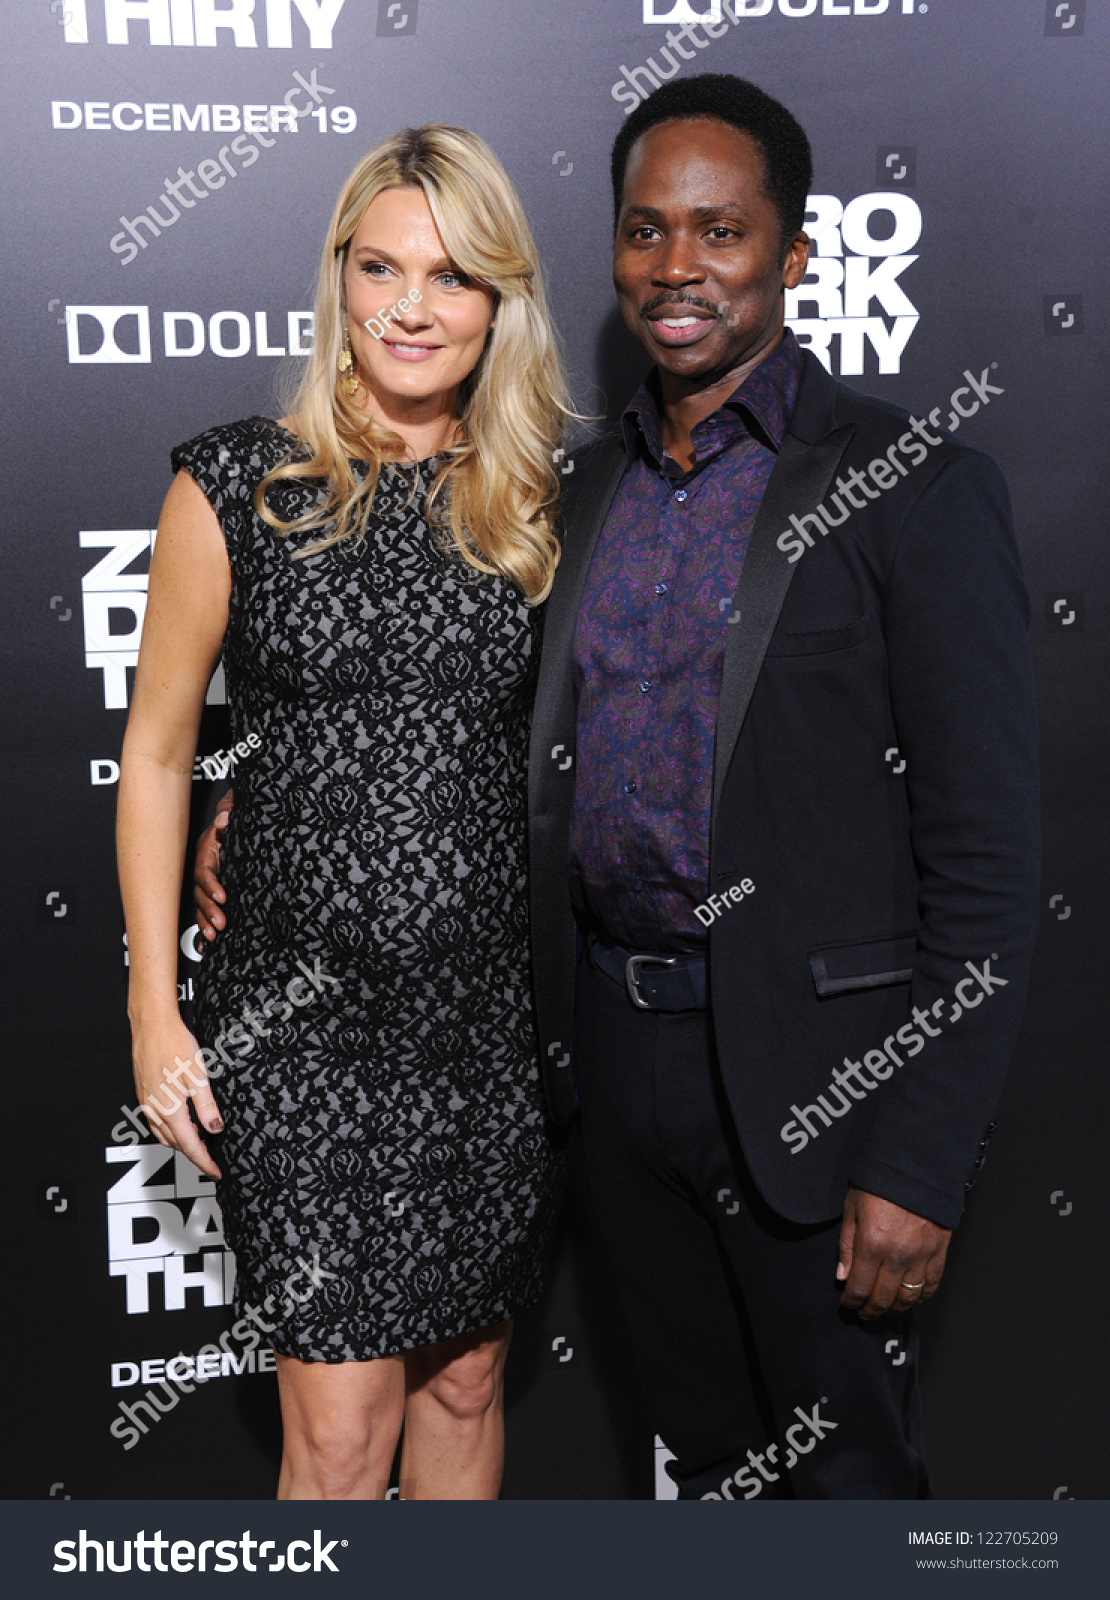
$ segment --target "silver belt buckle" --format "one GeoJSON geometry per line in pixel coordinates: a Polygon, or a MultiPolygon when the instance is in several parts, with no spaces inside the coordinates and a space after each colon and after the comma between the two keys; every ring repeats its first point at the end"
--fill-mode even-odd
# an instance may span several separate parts
{"type": "Polygon", "coordinates": [[[654,1009],[641,996],[639,991],[640,975],[640,964],[649,963],[664,967],[673,967],[678,961],[678,957],[663,958],[647,954],[635,954],[627,959],[625,973],[626,986],[633,1005],[640,1009],[654,1009]]]}

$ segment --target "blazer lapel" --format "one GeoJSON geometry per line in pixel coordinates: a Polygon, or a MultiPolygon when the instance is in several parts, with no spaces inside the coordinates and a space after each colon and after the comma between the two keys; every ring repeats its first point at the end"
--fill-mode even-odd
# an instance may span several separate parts
{"type": "Polygon", "coordinates": [[[572,648],[581,597],[592,558],[607,513],[627,467],[627,454],[618,438],[607,438],[601,442],[586,469],[585,479],[568,508],[564,546],[545,620],[544,649],[559,660],[572,648]]]}
{"type": "Polygon", "coordinates": [[[728,626],[717,722],[714,763],[712,813],[715,822],[725,779],[769,642],[795,570],[776,543],[792,512],[800,516],[814,511],[829,489],[855,427],[846,425],[811,443],[790,432],[785,436],[754,524],[729,620],[739,615],[739,622],[728,626]]]}
{"type": "Polygon", "coordinates": [[[558,740],[574,748],[573,647],[581,596],[603,523],[627,466],[626,452],[618,438],[601,440],[568,507],[563,551],[552,591],[545,607],[541,659],[532,719],[532,759],[530,765],[530,794],[534,806],[544,785],[550,778],[550,761],[544,758],[558,740]]]}

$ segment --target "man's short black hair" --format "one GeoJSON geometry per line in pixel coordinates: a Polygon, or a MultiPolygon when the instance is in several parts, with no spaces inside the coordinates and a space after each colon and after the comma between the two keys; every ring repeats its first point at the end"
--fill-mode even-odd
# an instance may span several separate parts
{"type": "Polygon", "coordinates": [[[807,135],[791,112],[753,83],[733,75],[706,73],[667,83],[649,96],[628,116],[613,145],[611,164],[616,226],[620,212],[625,174],[630,151],[635,141],[651,128],[665,121],[709,117],[723,122],[750,136],[762,150],[765,170],[764,191],[780,211],[782,250],[803,227],[807,198],[812,182],[812,155],[807,135]]]}

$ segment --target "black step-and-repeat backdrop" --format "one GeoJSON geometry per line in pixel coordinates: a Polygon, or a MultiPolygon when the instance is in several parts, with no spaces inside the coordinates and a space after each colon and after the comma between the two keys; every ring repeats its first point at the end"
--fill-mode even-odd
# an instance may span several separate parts
{"type": "MultiPolygon", "coordinates": [[[[6,1493],[16,1497],[268,1497],[274,1490],[279,1433],[272,1356],[226,1338],[234,1272],[210,1182],[152,1141],[133,1108],[125,1009],[127,954],[112,857],[118,760],[143,618],[150,548],[174,444],[215,423],[273,409],[275,377],[311,348],[310,288],[323,229],[342,177],[375,141],[404,125],[440,120],[476,129],[501,154],[535,225],[581,406],[597,413],[620,409],[644,368],[615,318],[609,272],[608,147],[623,118],[661,81],[707,69],[748,75],[797,112],[816,149],[812,272],[787,309],[798,336],[847,382],[942,418],[1004,467],[1031,589],[1042,728],[1046,837],[1042,925],[1030,1007],[994,1140],[927,1327],[924,1377],[930,1462],[942,1497],[1105,1497],[1105,981],[1096,921],[1107,905],[1105,249],[1108,11],[1100,0],[468,0],[7,0],[1,110],[5,244],[4,584],[5,1001],[4,1005],[6,1493]]],[[[649,1497],[667,1492],[584,1196],[573,1192],[546,1303],[520,1321],[510,1364],[508,1498],[649,1497]]],[[[220,675],[212,683],[194,778],[198,830],[230,764],[220,675]]],[[[196,971],[189,905],[182,904],[180,996],[188,1004],[196,971]]]]}

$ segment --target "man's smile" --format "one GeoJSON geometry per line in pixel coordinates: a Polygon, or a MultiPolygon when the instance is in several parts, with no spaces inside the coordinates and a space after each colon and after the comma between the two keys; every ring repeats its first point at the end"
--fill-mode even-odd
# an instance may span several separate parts
{"type": "Polygon", "coordinates": [[[649,336],[668,347],[692,344],[702,339],[717,320],[717,314],[712,309],[686,301],[670,302],[660,305],[650,303],[642,314],[649,327],[649,336]]]}

